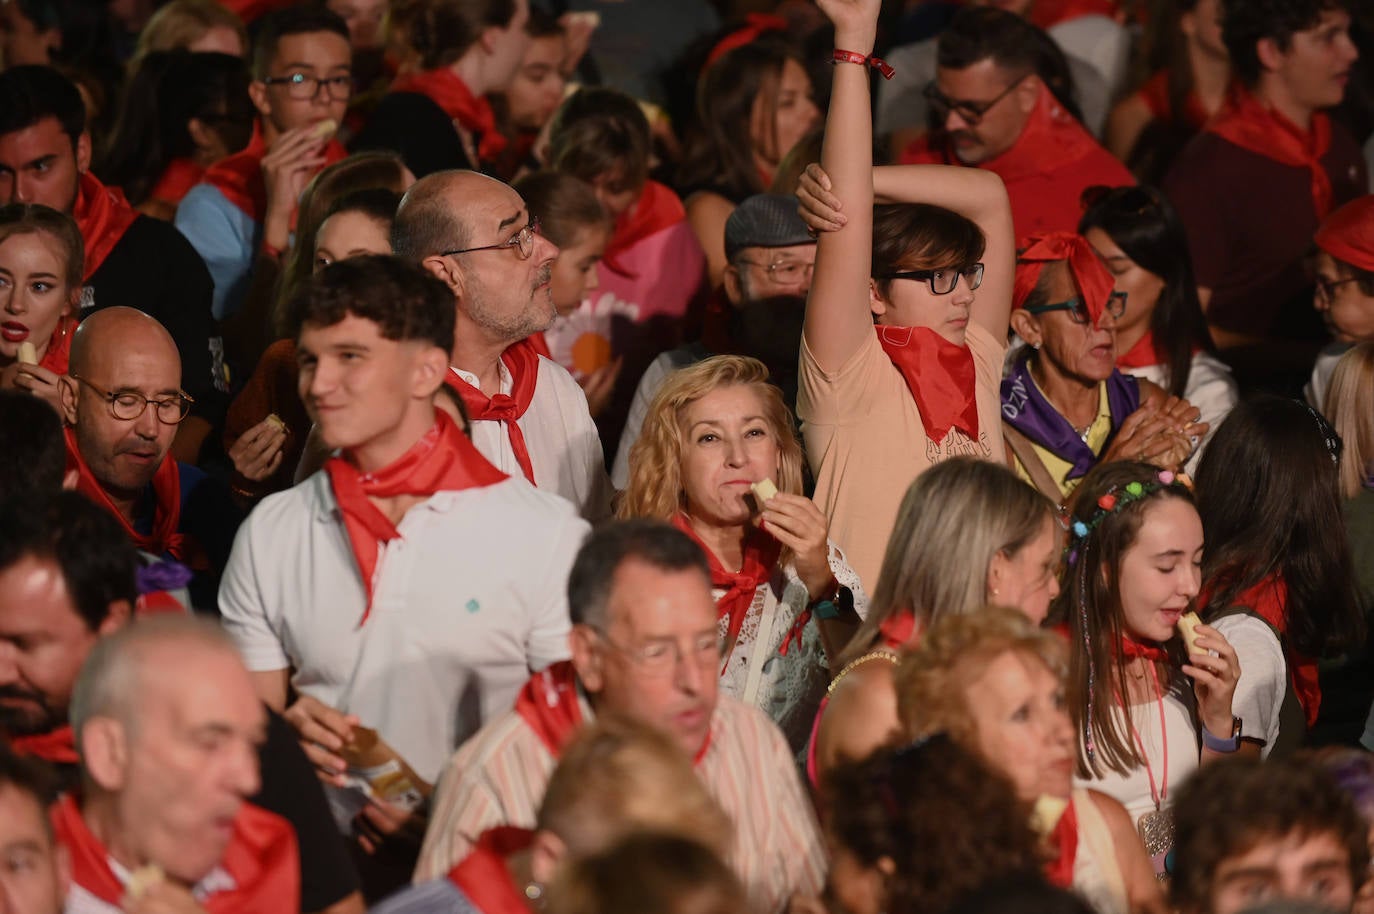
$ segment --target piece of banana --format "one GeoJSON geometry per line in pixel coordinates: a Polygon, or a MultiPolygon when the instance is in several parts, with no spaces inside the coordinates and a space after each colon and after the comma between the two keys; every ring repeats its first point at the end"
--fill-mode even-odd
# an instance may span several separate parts
{"type": "Polygon", "coordinates": [[[761,507],[778,493],[778,489],[771,479],[765,479],[752,483],[750,487],[760,507],[761,507]]]}
{"type": "Polygon", "coordinates": [[[1196,643],[1197,635],[1196,626],[1202,624],[1198,615],[1194,612],[1187,612],[1178,619],[1176,626],[1184,642],[1187,654],[1191,656],[1193,654],[1206,652],[1199,649],[1196,643]]]}
{"type": "Polygon", "coordinates": [[[19,343],[17,357],[19,363],[34,365],[38,364],[37,350],[33,343],[29,341],[19,343]]]}
{"type": "Polygon", "coordinates": [[[165,874],[161,867],[155,864],[149,864],[135,870],[131,873],[126,886],[126,890],[129,897],[134,900],[138,899],[154,886],[162,883],[165,879],[165,874]]]}

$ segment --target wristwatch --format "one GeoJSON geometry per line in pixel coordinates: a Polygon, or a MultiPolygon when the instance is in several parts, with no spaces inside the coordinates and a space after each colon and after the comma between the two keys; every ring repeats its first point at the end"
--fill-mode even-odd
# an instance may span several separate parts
{"type": "Polygon", "coordinates": [[[1202,725],[1202,738],[1204,747],[1219,753],[1232,753],[1238,751],[1240,746],[1242,730],[1242,720],[1238,717],[1233,717],[1233,725],[1229,737],[1225,738],[1215,736],[1208,730],[1205,724],[1202,725]]]}

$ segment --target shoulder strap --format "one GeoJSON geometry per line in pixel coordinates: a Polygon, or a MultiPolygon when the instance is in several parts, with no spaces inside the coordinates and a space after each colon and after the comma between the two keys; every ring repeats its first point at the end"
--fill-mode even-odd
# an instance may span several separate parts
{"type": "Polygon", "coordinates": [[[1053,504],[1060,505],[1064,500],[1064,494],[1039,457],[1030,439],[1009,424],[1003,422],[1003,435],[1009,449],[1026,470],[1036,488],[1052,500],[1053,504]]]}

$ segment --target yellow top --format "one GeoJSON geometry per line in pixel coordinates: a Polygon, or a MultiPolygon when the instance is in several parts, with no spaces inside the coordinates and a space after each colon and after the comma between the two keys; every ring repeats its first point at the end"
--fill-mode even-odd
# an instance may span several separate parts
{"type": "MultiPolygon", "coordinates": [[[[1106,383],[1102,382],[1098,384],[1099,398],[1099,407],[1097,416],[1089,427],[1085,442],[1095,455],[1100,455],[1112,429],[1111,415],[1107,395],[1106,383]]],[[[1083,477],[1071,480],[1067,478],[1073,467],[1073,463],[1056,455],[1039,444],[1032,442],[1036,454],[1052,478],[1058,483],[1062,496],[1067,497],[1076,487],[1083,477]]],[[[1018,457],[1015,468],[1019,477],[1033,484],[1030,475],[1018,457]]]]}

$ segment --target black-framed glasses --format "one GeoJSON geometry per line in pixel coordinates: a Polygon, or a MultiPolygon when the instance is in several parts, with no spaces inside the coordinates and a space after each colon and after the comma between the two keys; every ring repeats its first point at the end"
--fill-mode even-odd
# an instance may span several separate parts
{"type": "Polygon", "coordinates": [[[647,674],[658,676],[669,676],[680,663],[690,663],[713,668],[720,661],[721,645],[716,633],[704,633],[692,637],[690,646],[685,647],[679,641],[672,639],[657,639],[637,647],[627,647],[614,642],[605,631],[589,625],[588,629],[596,633],[599,639],[609,647],[624,656],[633,664],[647,674]]]}
{"type": "Polygon", "coordinates": [[[1314,279],[1317,298],[1328,303],[1334,300],[1335,290],[1346,284],[1358,281],[1358,277],[1349,277],[1334,281],[1318,276],[1314,279]]]}
{"type": "Polygon", "coordinates": [[[280,85],[286,87],[287,96],[293,100],[302,101],[314,100],[323,87],[328,98],[334,101],[347,101],[351,96],[353,89],[352,75],[342,75],[327,77],[316,77],[301,73],[293,73],[285,76],[263,78],[263,84],[270,86],[280,85]]]}
{"type": "MultiPolygon", "coordinates": [[[[1032,314],[1041,314],[1061,310],[1068,311],[1071,319],[1074,323],[1084,325],[1092,323],[1086,304],[1081,298],[1076,297],[1066,301],[1040,305],[1026,306],[1025,310],[1032,314]]],[[[1127,301],[1127,293],[1123,291],[1113,291],[1109,296],[1103,312],[1118,320],[1125,312],[1127,301]]]]}
{"type": "Polygon", "coordinates": [[[814,269],[814,263],[797,261],[780,261],[766,264],[755,261],[741,259],[736,262],[762,268],[774,282],[786,285],[795,285],[812,276],[814,269]]]}
{"type": "Polygon", "coordinates": [[[929,82],[922,92],[930,108],[930,113],[935,122],[942,124],[946,121],[950,112],[956,112],[969,127],[977,126],[988,111],[1009,94],[1031,74],[1026,74],[1012,82],[1009,86],[992,99],[984,102],[952,99],[940,91],[935,81],[929,82]]]}
{"type": "Polygon", "coordinates": [[[449,256],[488,250],[513,249],[521,260],[529,259],[533,253],[534,243],[534,238],[539,232],[539,222],[537,218],[531,218],[528,224],[506,241],[494,244],[440,252],[440,256],[449,256]]]}
{"type": "Polygon", "coordinates": [[[984,264],[979,262],[963,270],[951,269],[921,270],[890,273],[877,278],[886,280],[901,279],[927,282],[933,294],[940,295],[950,294],[957,286],[960,277],[962,276],[970,290],[976,290],[981,284],[984,273],[984,264]]]}
{"type": "Polygon", "coordinates": [[[112,416],[122,421],[132,421],[141,417],[151,403],[154,407],[157,419],[164,424],[171,425],[179,424],[188,414],[194,401],[188,394],[180,393],[175,396],[158,399],[149,398],[133,391],[124,390],[113,392],[74,374],[69,374],[72,379],[91,388],[107,403],[112,416]]]}

